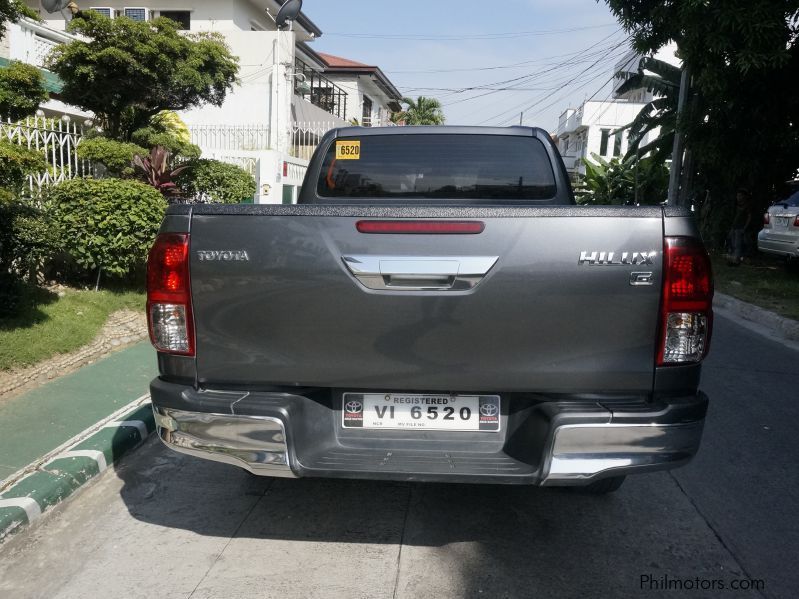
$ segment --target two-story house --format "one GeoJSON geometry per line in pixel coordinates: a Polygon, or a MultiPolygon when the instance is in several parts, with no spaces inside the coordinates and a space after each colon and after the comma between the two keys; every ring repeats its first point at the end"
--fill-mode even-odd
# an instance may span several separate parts
{"type": "MultiPolygon", "coordinates": [[[[360,120],[362,109],[353,115],[353,95],[358,97],[355,103],[363,103],[362,94],[337,84],[327,73],[330,65],[308,45],[322,36],[322,30],[302,12],[290,29],[279,31],[274,18],[285,0],[196,0],[190,4],[180,0],[139,0],[134,4],[124,0],[77,0],[80,10],[96,10],[111,18],[125,17],[146,21],[160,16],[176,20],[186,32],[215,32],[221,34],[234,55],[238,56],[240,68],[238,82],[221,107],[206,106],[182,112],[181,116],[191,130],[194,143],[201,147],[204,156],[236,163],[249,170],[258,179],[259,191],[255,200],[262,203],[289,203],[295,201],[307,166],[307,160],[321,136],[330,128],[349,124],[354,116],[360,120]]],[[[27,0],[27,5],[40,12],[42,31],[54,32],[49,37],[64,36],[68,16],[61,13],[48,14],[41,6],[40,0],[27,0]]],[[[389,109],[389,99],[376,106],[379,116],[389,109]]],[[[372,75],[364,75],[364,85],[372,85],[372,75]]],[[[378,90],[388,81],[381,72],[378,90]]],[[[372,92],[373,98],[384,101],[378,92],[372,92]]],[[[389,94],[399,93],[388,83],[389,94]]]]}

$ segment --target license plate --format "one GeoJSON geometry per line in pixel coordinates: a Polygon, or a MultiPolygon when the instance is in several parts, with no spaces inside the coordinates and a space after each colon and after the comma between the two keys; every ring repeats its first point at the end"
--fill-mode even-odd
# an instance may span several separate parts
{"type": "Polygon", "coordinates": [[[783,226],[787,226],[789,222],[789,217],[782,217],[778,216],[777,218],[776,216],[776,224],[779,225],[783,226]]]}
{"type": "Polygon", "coordinates": [[[418,430],[470,431],[498,432],[500,428],[500,396],[468,395],[452,395],[381,393],[345,393],[343,398],[342,423],[344,428],[403,430],[413,429],[418,430]]]}

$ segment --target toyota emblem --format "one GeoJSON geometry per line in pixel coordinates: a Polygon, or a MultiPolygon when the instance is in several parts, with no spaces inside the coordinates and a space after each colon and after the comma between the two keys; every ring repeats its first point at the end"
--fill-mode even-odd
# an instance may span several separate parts
{"type": "Polygon", "coordinates": [[[362,410],[362,403],[358,401],[350,401],[346,403],[345,408],[348,413],[360,413],[362,410]]]}
{"type": "Polygon", "coordinates": [[[486,403],[480,406],[480,411],[481,415],[488,417],[492,417],[497,416],[498,412],[498,408],[495,404],[491,403],[486,403]]]}

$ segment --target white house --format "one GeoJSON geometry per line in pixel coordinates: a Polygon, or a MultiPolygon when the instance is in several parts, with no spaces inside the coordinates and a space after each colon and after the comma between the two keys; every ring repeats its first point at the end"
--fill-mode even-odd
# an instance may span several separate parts
{"type": "MultiPolygon", "coordinates": [[[[616,74],[613,90],[614,99],[606,101],[587,101],[577,108],[569,108],[560,115],[555,137],[566,167],[574,179],[585,174],[584,159],[591,159],[593,154],[609,159],[625,155],[629,146],[629,131],[624,128],[635,119],[646,104],[655,98],[646,88],[634,89],[623,94],[617,93],[623,83],[632,75],[636,74],[642,57],[634,52],[630,52],[617,63],[614,70],[616,74]]],[[[659,51],[654,57],[677,66],[681,64],[675,55],[676,45],[670,44],[659,51]]],[[[643,139],[641,146],[657,138],[659,130],[655,129],[643,139]]]]}
{"type": "MultiPolygon", "coordinates": [[[[140,20],[148,20],[161,16],[174,19],[188,32],[216,32],[221,34],[232,51],[240,60],[239,82],[221,107],[205,106],[180,113],[192,132],[193,141],[202,148],[204,156],[240,164],[257,178],[259,191],[255,200],[260,203],[290,203],[295,201],[308,163],[307,159],[322,135],[333,127],[349,124],[353,101],[349,91],[327,76],[328,64],[307,45],[322,36],[322,31],[302,12],[289,30],[278,31],[274,19],[285,0],[195,0],[190,4],[180,0],[138,0],[134,3],[120,0],[77,0],[81,10],[97,10],[112,18],[123,16],[140,20]]],[[[62,33],[67,25],[62,13],[48,14],[42,9],[39,0],[27,0],[28,5],[40,12],[44,29],[62,33]]],[[[365,74],[364,84],[372,85],[373,74],[365,74]]],[[[389,81],[388,94],[396,92],[389,81]]],[[[378,90],[374,96],[383,100],[378,90]]],[[[374,83],[379,90],[382,83],[374,83]]]]}
{"type": "Polygon", "coordinates": [[[347,118],[365,127],[384,126],[391,123],[390,118],[391,114],[402,110],[402,95],[380,68],[326,53],[320,52],[319,55],[325,63],[324,75],[347,92],[347,118]]]}

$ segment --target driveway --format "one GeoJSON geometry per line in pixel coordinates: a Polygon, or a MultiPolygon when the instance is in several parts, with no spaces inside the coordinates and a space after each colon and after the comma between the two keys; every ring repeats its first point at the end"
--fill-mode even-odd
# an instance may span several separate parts
{"type": "Polygon", "coordinates": [[[353,481],[259,479],[232,467],[197,460],[172,453],[153,440],[39,524],[0,548],[0,596],[18,598],[151,597],[180,598],[531,597],[794,597],[799,584],[799,570],[793,565],[799,544],[799,473],[797,365],[799,352],[767,340],[723,318],[717,318],[713,352],[706,365],[702,386],[712,400],[704,444],[695,462],[678,471],[631,477],[616,495],[595,498],[564,490],[491,486],[437,485],[353,481]],[[729,586],[753,580],[757,590],[729,590],[729,586]],[[659,590],[670,582],[699,590],[659,590]]]}

